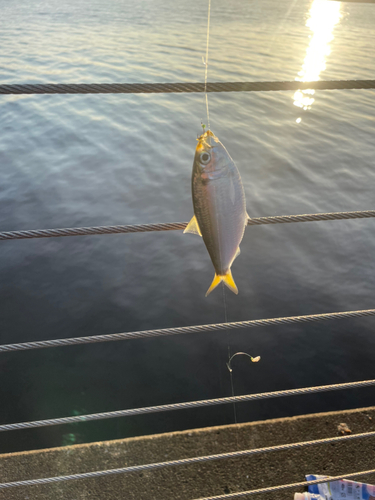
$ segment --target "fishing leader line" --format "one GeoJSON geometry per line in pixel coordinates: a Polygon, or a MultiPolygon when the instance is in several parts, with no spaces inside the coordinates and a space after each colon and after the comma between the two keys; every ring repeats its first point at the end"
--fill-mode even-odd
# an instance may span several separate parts
{"type": "MultiPolygon", "coordinates": [[[[206,54],[205,59],[202,57],[205,68],[205,73],[204,88],[206,108],[207,118],[207,127],[210,131],[209,107],[207,90],[208,68],[209,40],[210,30],[210,22],[211,4],[211,0],[208,0],[207,32],[206,43],[206,54]]],[[[227,365],[229,372],[230,376],[231,394],[233,398],[235,395],[234,391],[233,374],[232,369],[229,368],[232,357],[231,354],[231,342],[229,330],[227,329],[228,357],[227,365]]],[[[226,324],[228,321],[227,306],[226,302],[225,289],[224,282],[222,282],[223,299],[224,309],[224,320],[226,324]]],[[[233,403],[234,423],[237,424],[237,417],[236,404],[234,401],[233,403]]],[[[239,445],[238,432],[236,435],[237,443],[237,448],[239,445]]],[[[202,123],[203,131],[205,127],[202,123]]]]}
{"type": "Polygon", "coordinates": [[[207,117],[207,127],[209,131],[210,129],[209,108],[208,101],[207,88],[208,66],[208,61],[209,43],[210,23],[211,1],[212,0],[208,0],[208,10],[207,29],[206,50],[206,56],[204,60],[203,58],[203,62],[205,66],[205,81],[204,88],[205,98],[207,117]]]}
{"type": "MultiPolygon", "coordinates": [[[[210,22],[211,4],[211,0],[208,0],[207,32],[206,43],[206,54],[205,59],[202,57],[205,68],[204,90],[206,107],[207,119],[207,127],[210,131],[210,126],[209,109],[207,89],[208,69],[209,40],[210,30],[210,22]]],[[[234,391],[233,372],[230,367],[231,359],[235,356],[231,356],[231,342],[229,330],[227,330],[228,354],[228,360],[227,365],[230,376],[231,393],[233,398],[235,395],[234,391]]],[[[224,319],[226,324],[228,321],[227,306],[226,302],[225,289],[224,282],[222,282],[223,297],[224,311],[224,319]]],[[[234,401],[233,403],[234,423],[237,424],[237,417],[236,404],[234,401]]],[[[238,431],[236,434],[237,447],[239,447],[238,431]]],[[[203,132],[205,128],[203,123],[202,124],[203,132]]]]}
{"type": "MultiPolygon", "coordinates": [[[[234,390],[233,377],[233,373],[232,369],[228,368],[230,367],[230,362],[232,358],[231,353],[231,342],[230,336],[229,329],[226,330],[227,335],[228,351],[228,360],[227,365],[229,372],[230,376],[231,392],[232,397],[235,397],[234,390]]],[[[227,308],[225,292],[225,286],[223,282],[222,283],[223,298],[224,310],[224,315],[225,323],[229,322],[228,321],[227,308]]],[[[233,402],[234,423],[237,424],[237,417],[236,406],[235,402],[233,402]]],[[[238,443],[238,435],[237,437],[237,445],[238,443]]]]}
{"type": "MultiPolygon", "coordinates": [[[[231,389],[231,395],[233,399],[235,396],[233,376],[233,371],[231,367],[231,360],[235,357],[237,353],[231,356],[231,338],[229,328],[226,331],[227,336],[228,350],[228,361],[226,364],[229,372],[231,389]]],[[[235,431],[236,441],[238,450],[240,449],[239,430],[237,426],[238,422],[237,415],[236,403],[237,402],[233,401],[233,406],[234,422],[236,426],[235,431]]],[[[227,307],[224,282],[222,282],[223,299],[225,323],[229,322],[228,321],[227,307]]]]}
{"type": "MultiPolygon", "coordinates": [[[[209,109],[207,89],[208,69],[209,40],[210,30],[210,22],[211,4],[211,0],[208,0],[207,32],[206,43],[206,54],[205,59],[202,57],[205,67],[205,71],[204,88],[206,108],[207,118],[207,127],[210,131],[210,126],[209,109]]],[[[223,297],[224,311],[224,320],[226,324],[228,322],[227,307],[225,293],[225,289],[224,282],[222,282],[223,297]]],[[[231,360],[231,354],[230,337],[229,330],[227,330],[228,344],[228,360],[227,367],[231,360]]],[[[231,390],[232,397],[234,397],[234,393],[233,374],[231,369],[229,369],[230,378],[231,390]]],[[[236,406],[235,402],[233,402],[234,421],[237,425],[237,417],[236,406]]],[[[237,445],[239,445],[238,438],[237,434],[237,445]]],[[[205,126],[202,123],[203,131],[205,126]]]]}
{"type": "MultiPolygon", "coordinates": [[[[230,376],[231,394],[233,399],[235,396],[233,374],[232,360],[237,356],[245,356],[249,358],[252,363],[258,363],[262,357],[258,355],[254,357],[248,353],[240,351],[236,352],[231,356],[231,339],[229,329],[226,330],[227,335],[228,351],[228,362],[226,363],[230,376]]],[[[229,322],[228,321],[227,312],[227,307],[224,282],[222,282],[223,297],[224,311],[225,323],[229,322]]],[[[233,403],[234,421],[236,425],[238,422],[237,417],[236,404],[234,400],[233,403]]],[[[239,448],[238,430],[236,434],[237,444],[239,448]]]]}

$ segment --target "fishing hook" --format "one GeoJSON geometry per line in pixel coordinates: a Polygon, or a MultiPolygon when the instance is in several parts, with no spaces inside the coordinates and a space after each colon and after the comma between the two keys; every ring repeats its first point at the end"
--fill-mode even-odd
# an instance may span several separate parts
{"type": "Polygon", "coordinates": [[[250,358],[252,362],[254,362],[255,363],[260,361],[261,357],[259,356],[253,357],[247,353],[243,352],[237,352],[231,356],[226,364],[229,371],[230,372],[232,372],[231,362],[234,357],[240,355],[244,355],[250,358]]]}

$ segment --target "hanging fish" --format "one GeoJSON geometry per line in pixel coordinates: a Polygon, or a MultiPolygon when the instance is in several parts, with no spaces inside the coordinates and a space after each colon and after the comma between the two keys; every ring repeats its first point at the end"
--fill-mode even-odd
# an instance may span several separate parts
{"type": "Polygon", "coordinates": [[[192,194],[194,210],[194,215],[184,232],[198,234],[202,237],[215,269],[215,277],[205,296],[207,296],[223,281],[228,288],[237,294],[238,290],[232,276],[231,265],[240,252],[239,246],[242,240],[248,219],[244,190],[239,172],[234,162],[221,142],[211,131],[207,130],[198,139],[193,166],[192,179],[192,194]]]}

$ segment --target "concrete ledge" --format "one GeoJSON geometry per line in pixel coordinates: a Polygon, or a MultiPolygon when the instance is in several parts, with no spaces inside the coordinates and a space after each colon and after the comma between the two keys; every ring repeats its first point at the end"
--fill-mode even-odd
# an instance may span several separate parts
{"type": "MultiPolygon", "coordinates": [[[[311,473],[335,475],[375,468],[375,438],[370,438],[281,452],[275,452],[229,460],[220,460],[201,464],[166,468],[150,472],[125,474],[87,480],[75,480],[50,485],[12,488],[0,491],[0,500],[169,500],[187,500],[281,484],[303,481],[305,474],[311,473]]],[[[249,449],[341,435],[338,426],[344,422],[353,433],[375,431],[375,407],[310,415],[156,435],[27,452],[0,455],[0,482],[39,478],[115,468],[244,449],[249,449]]],[[[293,499],[294,490],[253,497],[260,500],[272,498],[293,499]]],[[[363,480],[369,483],[375,483],[375,475],[363,480]]]]}

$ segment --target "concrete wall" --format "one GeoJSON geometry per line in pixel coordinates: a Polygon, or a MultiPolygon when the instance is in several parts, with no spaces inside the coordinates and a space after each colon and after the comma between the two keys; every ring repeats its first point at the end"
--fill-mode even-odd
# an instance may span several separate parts
{"type": "MultiPolygon", "coordinates": [[[[76,480],[49,485],[12,488],[0,491],[0,500],[172,500],[190,500],[244,490],[250,490],[273,485],[304,481],[304,474],[313,473],[333,475],[375,468],[375,438],[340,443],[316,446],[298,450],[270,453],[228,460],[220,460],[203,464],[165,468],[151,472],[124,474],[87,480],[76,480]]],[[[39,478],[114,468],[238,450],[256,448],[341,435],[338,426],[344,422],[353,433],[375,431],[375,407],[361,409],[310,415],[180,432],[20,453],[0,455],[0,482],[39,478]]],[[[255,495],[254,499],[293,499],[294,491],[286,491],[265,495],[255,495]]],[[[375,483],[375,475],[366,477],[363,482],[375,483]]]]}

